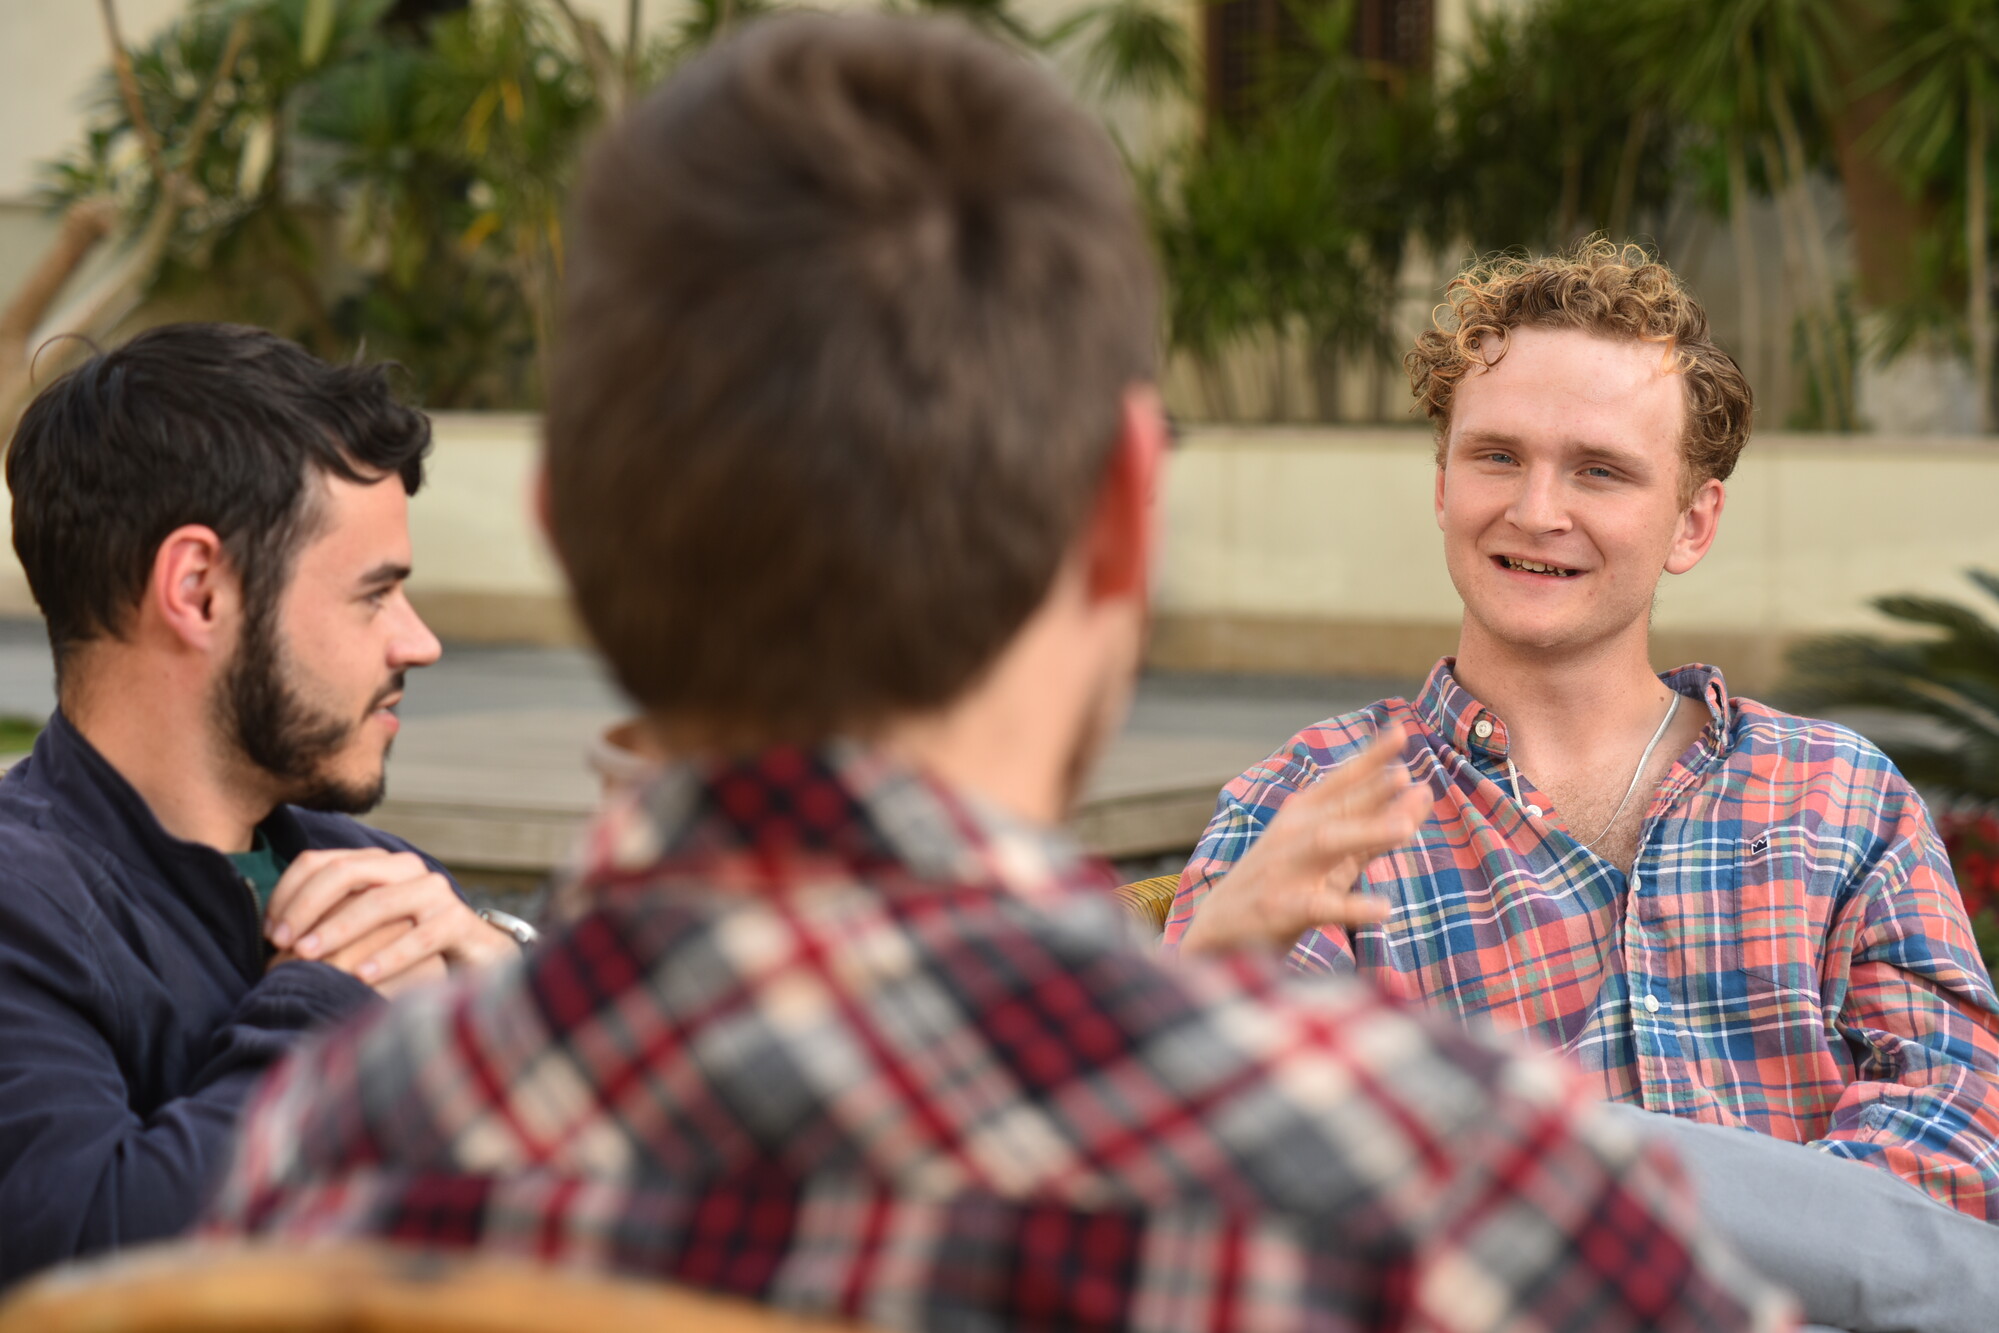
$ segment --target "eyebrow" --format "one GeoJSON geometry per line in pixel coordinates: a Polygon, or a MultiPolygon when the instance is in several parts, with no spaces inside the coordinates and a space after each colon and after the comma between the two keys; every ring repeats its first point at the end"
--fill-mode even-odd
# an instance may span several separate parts
{"type": "Polygon", "coordinates": [[[390,586],[407,580],[412,572],[410,566],[393,562],[383,562],[363,574],[357,582],[357,586],[364,588],[372,588],[390,586]]]}
{"type": "MultiPolygon", "coordinates": [[[[1591,441],[1567,441],[1563,447],[1578,453],[1587,458],[1597,458],[1613,462],[1633,472],[1649,470],[1652,464],[1643,454],[1622,446],[1591,441]]],[[[1500,431],[1488,429],[1479,429],[1468,432],[1460,438],[1458,447],[1520,447],[1520,437],[1500,431]]]]}

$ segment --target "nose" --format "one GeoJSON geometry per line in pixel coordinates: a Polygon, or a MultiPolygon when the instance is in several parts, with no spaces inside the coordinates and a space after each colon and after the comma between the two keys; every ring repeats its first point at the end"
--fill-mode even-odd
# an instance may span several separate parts
{"type": "Polygon", "coordinates": [[[1508,522],[1523,532],[1535,534],[1564,532],[1572,526],[1560,477],[1556,468],[1531,466],[1524,471],[1507,513],[1508,522]]]}
{"type": "Polygon", "coordinates": [[[391,665],[398,671],[431,665],[441,657],[441,643],[405,596],[398,595],[398,599],[403,616],[390,645],[391,665]]]}

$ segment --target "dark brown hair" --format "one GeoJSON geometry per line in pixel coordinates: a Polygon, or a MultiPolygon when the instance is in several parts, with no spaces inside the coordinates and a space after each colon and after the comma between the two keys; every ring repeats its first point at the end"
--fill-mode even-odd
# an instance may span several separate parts
{"type": "Polygon", "coordinates": [[[14,547],[46,622],[59,675],[77,647],[104,636],[120,637],[143,594],[161,543],[178,526],[201,523],[215,530],[241,579],[247,611],[254,620],[268,615],[290,574],[295,554],[318,530],[310,476],[321,473],[367,484],[396,477],[409,495],[419,490],[432,434],[425,414],[395,400],[387,365],[329,365],[273,333],[246,326],[188,323],[155,327],[71,370],[44,389],[24,413],[6,457],[14,547]]]}
{"type": "Polygon", "coordinates": [[[1620,245],[1597,236],[1566,254],[1531,259],[1500,257],[1477,261],[1460,273],[1447,288],[1446,299],[1405,359],[1413,393],[1436,428],[1438,461],[1442,465],[1453,397],[1460,382],[1474,367],[1495,364],[1505,353],[1510,328],[1574,329],[1604,337],[1659,343],[1685,377],[1686,426],[1683,435],[1682,501],[1687,503],[1705,479],[1727,480],[1751,432],[1753,392],[1734,360],[1713,341],[1704,309],[1669,268],[1635,245],[1620,245]]]}
{"type": "Polygon", "coordinates": [[[1126,176],[1106,136],[1027,61],[948,21],[797,15],[756,21],[644,100],[594,148],[577,195],[573,250],[546,424],[551,530],[583,620],[624,687],[658,719],[727,745],[865,732],[890,717],[943,705],[966,689],[1040,605],[1093,500],[1118,431],[1123,390],[1154,375],[1156,295],[1152,262],[1126,176]]]}

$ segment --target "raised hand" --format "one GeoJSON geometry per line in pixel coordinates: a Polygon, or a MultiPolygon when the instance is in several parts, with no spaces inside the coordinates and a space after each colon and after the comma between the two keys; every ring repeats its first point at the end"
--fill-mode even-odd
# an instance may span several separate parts
{"type": "Polygon", "coordinates": [[[1406,736],[1399,726],[1390,725],[1361,754],[1290,797],[1260,837],[1202,901],[1181,943],[1182,952],[1212,952],[1249,947],[1285,951],[1309,930],[1324,926],[1350,927],[1383,919],[1390,908],[1384,900],[1353,891],[1368,861],[1407,842],[1428,815],[1432,798],[1426,788],[1414,783],[1399,760],[1406,736]]]}

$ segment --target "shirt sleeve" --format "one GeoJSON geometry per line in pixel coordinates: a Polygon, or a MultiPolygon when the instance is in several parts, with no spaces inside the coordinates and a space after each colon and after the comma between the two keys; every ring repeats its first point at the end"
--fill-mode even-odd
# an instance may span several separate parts
{"type": "Polygon", "coordinates": [[[1869,865],[1847,916],[1854,941],[1848,988],[1835,1023],[1855,1061],[1855,1076],[1835,1107],[1830,1128],[1813,1146],[1890,1172],[1960,1211],[1999,1221],[1999,1000],[1982,962],[1943,848],[1919,800],[1904,787],[1890,810],[1885,850],[1869,865]]]}
{"type": "Polygon", "coordinates": [[[124,1013],[84,923],[57,908],[43,878],[35,891],[0,895],[0,1105],[0,1286],[62,1259],[177,1234],[192,1221],[226,1158],[237,1115],[255,1081],[290,1045],[298,1030],[351,1013],[374,996],[363,984],[319,963],[280,966],[250,988],[201,1054],[198,1073],[183,1095],[143,1115],[134,1109],[116,1043],[143,1016],[124,1013]]]}

